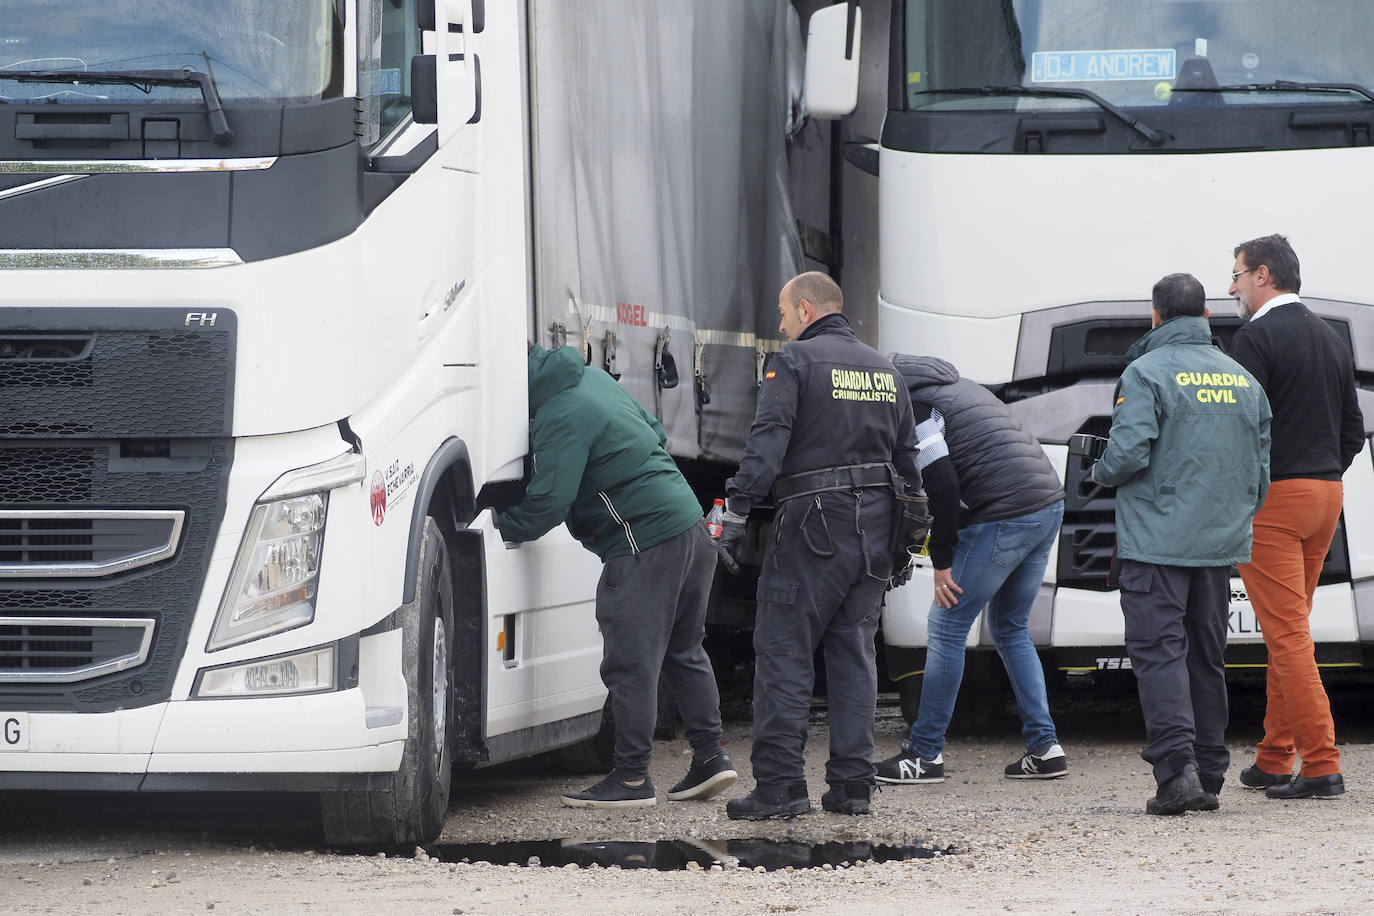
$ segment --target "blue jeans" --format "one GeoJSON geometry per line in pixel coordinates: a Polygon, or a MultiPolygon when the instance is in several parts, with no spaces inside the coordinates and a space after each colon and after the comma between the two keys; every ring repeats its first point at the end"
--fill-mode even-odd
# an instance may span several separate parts
{"type": "Polygon", "coordinates": [[[932,601],[928,619],[927,655],[918,717],[910,730],[911,751],[922,759],[933,759],[942,752],[964,670],[966,640],[973,622],[985,605],[995,645],[1013,686],[1027,749],[1041,751],[1058,740],[1049,711],[1044,674],[1028,628],[1030,611],[1041,584],[1049,553],[1060,531],[1064,508],[1062,499],[1043,509],[1014,518],[970,525],[960,530],[950,574],[963,590],[955,607],[947,609],[932,601]]]}

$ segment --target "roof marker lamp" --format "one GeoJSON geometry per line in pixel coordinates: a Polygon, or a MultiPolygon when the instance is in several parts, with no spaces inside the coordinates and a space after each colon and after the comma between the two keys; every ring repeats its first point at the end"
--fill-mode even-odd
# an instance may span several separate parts
{"type": "Polygon", "coordinates": [[[251,515],[206,650],[213,651],[308,624],[313,620],[328,499],[327,493],[312,493],[258,504],[251,515]]]}

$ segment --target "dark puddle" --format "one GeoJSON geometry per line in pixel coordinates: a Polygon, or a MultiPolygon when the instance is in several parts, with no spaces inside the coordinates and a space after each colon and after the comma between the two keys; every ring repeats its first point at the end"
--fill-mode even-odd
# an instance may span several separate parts
{"type": "Polygon", "coordinates": [[[436,844],[426,849],[430,856],[446,862],[482,862],[501,865],[606,867],[617,866],[624,869],[684,870],[692,863],[704,867],[763,869],[845,867],[861,862],[878,863],[930,858],[949,852],[920,844],[880,844],[863,841],[812,844],[759,839],[733,839],[729,840],[681,840],[646,842],[613,841],[595,842],[556,840],[480,844],[436,844]]]}

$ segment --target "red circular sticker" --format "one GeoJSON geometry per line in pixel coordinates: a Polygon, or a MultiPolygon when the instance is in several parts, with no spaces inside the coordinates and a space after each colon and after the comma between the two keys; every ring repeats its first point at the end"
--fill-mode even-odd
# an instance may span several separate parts
{"type": "Polygon", "coordinates": [[[370,495],[371,510],[375,525],[379,526],[383,523],[386,512],[386,488],[383,476],[380,471],[375,471],[371,482],[370,495]]]}

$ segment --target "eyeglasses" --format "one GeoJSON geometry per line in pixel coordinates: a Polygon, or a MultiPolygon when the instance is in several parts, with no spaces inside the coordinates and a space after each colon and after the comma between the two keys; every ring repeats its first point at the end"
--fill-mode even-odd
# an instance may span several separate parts
{"type": "Polygon", "coordinates": [[[1233,283],[1237,281],[1240,276],[1250,272],[1258,268],[1247,268],[1243,270],[1237,271],[1231,273],[1231,279],[1233,283]]]}

